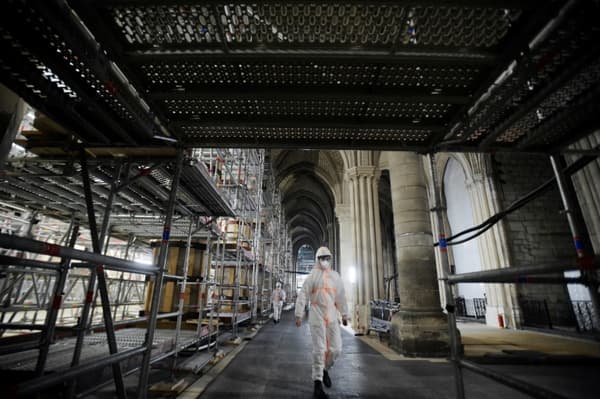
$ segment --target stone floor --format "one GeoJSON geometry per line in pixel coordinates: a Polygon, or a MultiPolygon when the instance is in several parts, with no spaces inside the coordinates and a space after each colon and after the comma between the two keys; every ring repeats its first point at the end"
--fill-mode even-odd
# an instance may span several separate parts
{"type": "MultiPolygon", "coordinates": [[[[306,322],[300,329],[294,326],[292,312],[285,312],[281,324],[266,324],[253,340],[249,341],[231,362],[203,391],[199,398],[312,398],[310,333],[306,322]]],[[[334,386],[328,390],[331,398],[455,398],[453,371],[451,365],[443,359],[407,359],[386,350],[376,337],[356,337],[347,331],[343,331],[343,354],[330,373],[334,386]]],[[[541,334],[517,331],[498,338],[495,334],[498,330],[476,325],[464,327],[463,332],[467,356],[469,352],[468,346],[473,345],[473,356],[489,360],[500,359],[502,364],[485,366],[554,391],[567,398],[600,398],[600,362],[596,359],[582,357],[586,349],[565,360],[557,361],[547,357],[542,361],[527,361],[527,355],[538,355],[541,334]],[[504,346],[521,349],[521,356],[505,358],[504,346]],[[534,351],[528,349],[526,342],[534,344],[534,351]],[[496,340],[495,345],[489,345],[491,338],[496,340]]],[[[524,398],[529,397],[484,377],[466,371],[464,375],[466,398],[487,399],[524,398]]],[[[541,333],[549,338],[550,348],[556,345],[561,354],[567,354],[569,345],[555,341],[556,337],[541,333]]],[[[580,349],[584,347],[600,350],[598,343],[582,341],[574,345],[580,349]]]]}

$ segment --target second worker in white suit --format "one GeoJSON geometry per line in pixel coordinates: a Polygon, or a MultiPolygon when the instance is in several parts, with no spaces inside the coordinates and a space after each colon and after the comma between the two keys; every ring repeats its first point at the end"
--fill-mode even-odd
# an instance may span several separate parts
{"type": "Polygon", "coordinates": [[[326,247],[322,247],[317,250],[316,257],[316,263],[306,280],[298,296],[295,308],[296,324],[300,328],[306,303],[310,303],[309,316],[309,325],[312,338],[312,378],[314,382],[314,397],[318,399],[325,399],[329,397],[324,391],[322,386],[331,387],[331,381],[328,371],[341,353],[342,345],[340,328],[338,318],[338,310],[342,316],[343,324],[347,326],[347,316],[348,312],[343,282],[339,274],[331,268],[331,251],[326,247]]]}
{"type": "Polygon", "coordinates": [[[277,281],[276,288],[272,294],[271,300],[273,308],[273,319],[274,323],[279,323],[281,315],[282,308],[284,304],[286,299],[286,295],[285,291],[281,287],[281,283],[277,281]]]}

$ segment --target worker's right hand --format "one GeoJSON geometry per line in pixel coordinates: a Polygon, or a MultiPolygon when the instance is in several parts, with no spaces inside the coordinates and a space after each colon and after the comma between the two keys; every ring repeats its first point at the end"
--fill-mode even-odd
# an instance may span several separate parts
{"type": "Polygon", "coordinates": [[[300,327],[302,323],[302,319],[298,317],[295,318],[295,323],[297,327],[300,327]]]}

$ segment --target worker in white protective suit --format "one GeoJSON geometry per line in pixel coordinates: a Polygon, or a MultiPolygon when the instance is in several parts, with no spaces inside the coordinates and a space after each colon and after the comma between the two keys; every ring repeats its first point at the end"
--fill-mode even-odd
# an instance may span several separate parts
{"type": "Polygon", "coordinates": [[[282,308],[286,299],[286,295],[285,291],[281,287],[281,282],[276,282],[276,288],[273,292],[271,297],[271,301],[273,309],[273,320],[275,324],[279,323],[281,314],[282,308]]]}
{"type": "Polygon", "coordinates": [[[341,353],[342,346],[338,312],[341,313],[343,325],[347,325],[348,311],[343,282],[339,274],[331,268],[332,255],[328,247],[322,247],[317,250],[316,257],[316,263],[306,280],[298,296],[295,308],[296,324],[299,328],[302,323],[302,319],[307,301],[310,305],[309,316],[309,325],[311,333],[313,358],[312,369],[312,378],[314,382],[314,397],[318,399],[325,399],[329,396],[323,390],[323,383],[327,388],[331,387],[331,381],[328,370],[333,366],[334,362],[341,353]]]}

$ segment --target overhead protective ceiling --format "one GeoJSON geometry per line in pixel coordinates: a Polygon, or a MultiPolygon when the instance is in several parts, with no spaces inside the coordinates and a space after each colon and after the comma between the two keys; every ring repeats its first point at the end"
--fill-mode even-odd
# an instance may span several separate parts
{"type": "MultiPolygon", "coordinates": [[[[391,1],[273,2],[196,2],[169,0],[82,0],[12,1],[4,5],[2,14],[2,81],[34,106],[59,121],[87,146],[239,146],[408,150],[423,151],[556,151],[598,126],[600,111],[598,79],[600,74],[598,2],[586,1],[391,1]]],[[[51,146],[53,142],[32,140],[30,146],[51,146]]]]}

